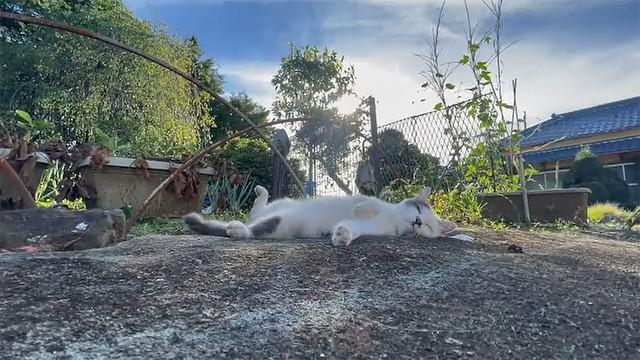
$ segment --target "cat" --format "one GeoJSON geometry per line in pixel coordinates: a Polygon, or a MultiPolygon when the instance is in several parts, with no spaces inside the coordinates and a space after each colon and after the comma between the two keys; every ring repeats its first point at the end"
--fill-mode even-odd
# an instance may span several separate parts
{"type": "Polygon", "coordinates": [[[427,200],[430,194],[430,188],[426,188],[414,198],[408,198],[398,203],[390,203],[373,197],[362,195],[295,200],[288,198],[281,199],[268,203],[268,192],[263,186],[256,186],[255,191],[257,195],[250,213],[249,221],[246,225],[239,221],[224,222],[203,219],[198,213],[187,214],[183,220],[193,232],[202,234],[234,238],[276,238],[280,239],[301,238],[318,238],[330,235],[334,246],[348,246],[356,238],[367,235],[378,236],[398,236],[411,234],[428,238],[436,238],[450,233],[456,229],[457,225],[450,221],[438,219],[427,200]]]}

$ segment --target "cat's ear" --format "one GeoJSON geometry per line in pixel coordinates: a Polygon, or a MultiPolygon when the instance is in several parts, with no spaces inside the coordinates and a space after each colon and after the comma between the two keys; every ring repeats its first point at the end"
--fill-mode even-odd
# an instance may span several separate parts
{"type": "Polygon", "coordinates": [[[371,201],[365,201],[355,205],[352,211],[354,218],[361,219],[366,219],[374,217],[380,213],[380,209],[375,202],[371,201]]]}
{"type": "Polygon", "coordinates": [[[421,200],[427,202],[429,197],[431,193],[431,189],[430,187],[426,187],[417,195],[416,199],[421,200]]]}
{"type": "Polygon", "coordinates": [[[452,232],[457,229],[457,224],[453,222],[448,220],[444,220],[440,219],[439,222],[441,227],[442,233],[442,235],[446,235],[452,232]]]}

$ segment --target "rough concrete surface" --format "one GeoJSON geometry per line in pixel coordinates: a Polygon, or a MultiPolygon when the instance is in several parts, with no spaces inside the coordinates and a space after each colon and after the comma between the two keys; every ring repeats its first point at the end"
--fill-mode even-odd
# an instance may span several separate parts
{"type": "Polygon", "coordinates": [[[332,248],[327,240],[272,241],[232,241],[203,236],[151,236],[133,239],[110,248],[73,252],[0,255],[0,357],[9,359],[228,358],[401,358],[538,359],[640,359],[640,242],[593,234],[474,231],[479,241],[469,243],[448,239],[362,239],[348,248],[332,248]],[[524,253],[510,253],[507,245],[518,244],[524,253]]]}

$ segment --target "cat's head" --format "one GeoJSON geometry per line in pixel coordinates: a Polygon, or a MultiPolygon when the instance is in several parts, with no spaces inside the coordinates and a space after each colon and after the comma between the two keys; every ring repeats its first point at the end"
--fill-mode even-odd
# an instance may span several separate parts
{"type": "Polygon", "coordinates": [[[401,202],[401,216],[403,220],[411,224],[414,234],[428,238],[435,238],[449,233],[456,229],[457,225],[451,221],[439,219],[434,213],[428,199],[431,193],[431,189],[426,186],[416,197],[406,199],[401,202]]]}

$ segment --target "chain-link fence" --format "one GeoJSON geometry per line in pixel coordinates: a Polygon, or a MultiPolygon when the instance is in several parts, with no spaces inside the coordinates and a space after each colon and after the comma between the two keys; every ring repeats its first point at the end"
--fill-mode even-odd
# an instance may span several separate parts
{"type": "Polygon", "coordinates": [[[303,152],[297,152],[296,156],[304,163],[306,193],[315,197],[359,193],[371,193],[378,192],[396,180],[400,179],[410,182],[417,182],[436,188],[454,185],[450,182],[459,181],[455,174],[455,164],[462,162],[478,144],[482,142],[483,133],[476,120],[468,116],[465,104],[458,104],[443,109],[413,116],[381,125],[376,130],[378,147],[372,147],[371,133],[363,134],[356,140],[351,142],[347,152],[334,159],[322,159],[313,154],[320,154],[310,147],[303,152]],[[375,184],[367,184],[374,179],[375,184]]]}

